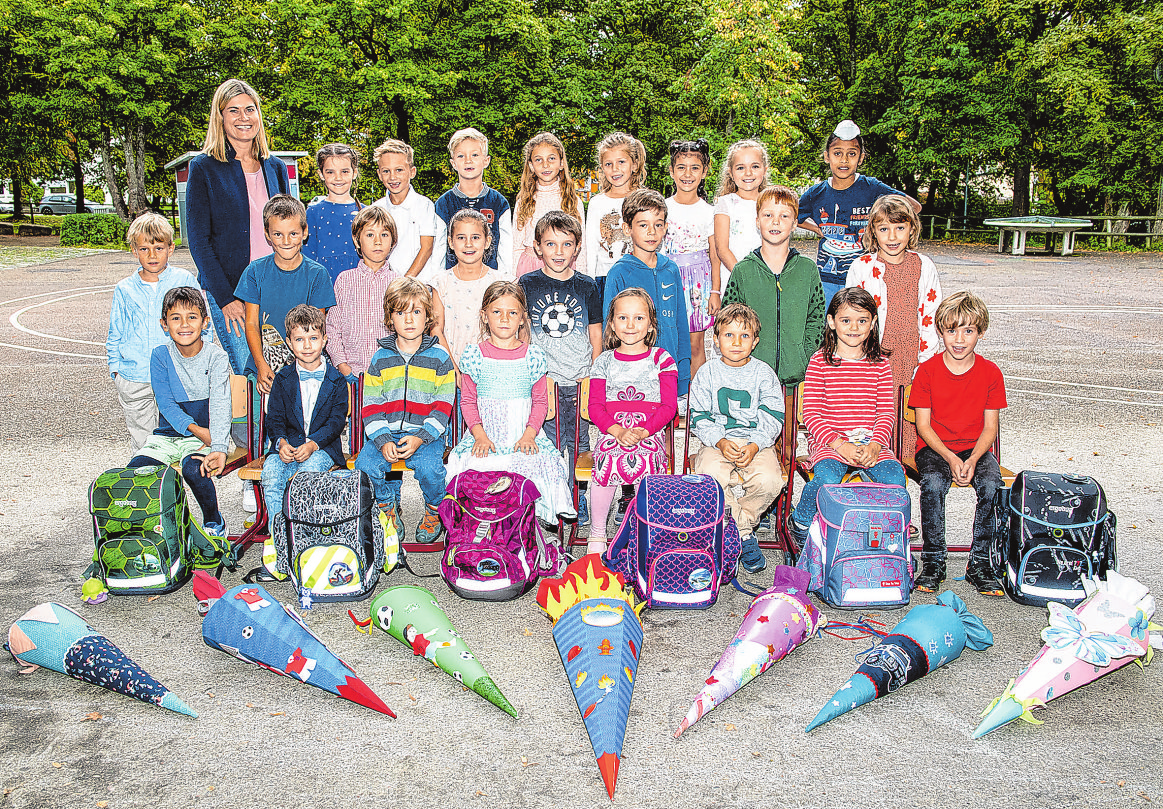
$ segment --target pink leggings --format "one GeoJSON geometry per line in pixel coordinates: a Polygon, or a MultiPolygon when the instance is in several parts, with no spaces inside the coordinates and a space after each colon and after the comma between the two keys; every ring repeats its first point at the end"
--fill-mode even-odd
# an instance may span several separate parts
{"type": "Polygon", "coordinates": [[[591,539],[607,539],[607,524],[609,513],[615,498],[621,490],[621,485],[600,486],[591,482],[589,488],[591,512],[591,526],[589,535],[591,539]]]}

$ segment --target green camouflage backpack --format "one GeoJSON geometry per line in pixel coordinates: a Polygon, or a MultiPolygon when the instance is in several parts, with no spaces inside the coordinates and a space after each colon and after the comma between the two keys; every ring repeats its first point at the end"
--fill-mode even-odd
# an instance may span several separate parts
{"type": "Polygon", "coordinates": [[[103,580],[112,594],[149,594],[170,592],[181,587],[192,575],[189,546],[192,527],[184,487],[178,473],[169,465],[111,469],[98,476],[89,490],[89,507],[93,522],[95,549],[92,564],[86,574],[103,580]]]}

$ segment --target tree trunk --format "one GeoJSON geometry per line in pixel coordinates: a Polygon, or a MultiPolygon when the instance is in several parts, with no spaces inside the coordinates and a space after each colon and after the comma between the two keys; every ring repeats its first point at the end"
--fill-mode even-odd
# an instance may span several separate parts
{"type": "Polygon", "coordinates": [[[392,106],[393,114],[396,118],[397,126],[396,138],[407,143],[410,142],[410,130],[408,112],[404,101],[401,97],[397,96],[393,99],[392,106]]]}
{"type": "Polygon", "coordinates": [[[108,133],[106,133],[106,141],[102,143],[100,149],[106,185],[112,198],[117,215],[125,221],[129,221],[129,215],[116,178],[108,142],[108,133]]]}
{"type": "Polygon", "coordinates": [[[134,162],[135,170],[130,191],[130,205],[131,215],[135,217],[149,210],[148,197],[146,187],[146,169],[144,127],[141,123],[132,130],[131,140],[135,157],[134,162]]]}
{"type": "MultiPolygon", "coordinates": [[[[1155,217],[1163,217],[1163,175],[1161,175],[1159,185],[1155,213],[1155,217]]],[[[1163,235],[1163,218],[1157,218],[1153,223],[1151,230],[1154,234],[1163,235]]]]}
{"type": "Polygon", "coordinates": [[[942,208],[946,214],[956,214],[957,189],[960,178],[960,170],[954,169],[950,174],[946,189],[945,196],[942,202],[942,208]]]}
{"type": "Polygon", "coordinates": [[[1028,216],[1030,211],[1030,178],[1031,168],[1028,162],[1023,161],[1013,168],[1013,184],[1014,188],[1011,215],[1016,216],[1028,216]]]}
{"type": "Polygon", "coordinates": [[[935,178],[934,179],[930,179],[928,191],[923,206],[928,211],[932,212],[936,201],[937,189],[938,184],[935,178]]]}
{"type": "MultiPolygon", "coordinates": [[[[1111,222],[1111,233],[1124,234],[1129,230],[1130,220],[1116,220],[1111,222]]],[[[1129,216],[1130,205],[1129,200],[1125,200],[1119,203],[1117,212],[1111,214],[1118,217],[1125,217],[1129,216]]]]}
{"type": "Polygon", "coordinates": [[[75,138],[70,138],[74,151],[73,170],[73,178],[75,187],[76,213],[84,213],[85,209],[85,198],[84,175],[81,160],[79,144],[75,138]]]}
{"type": "Polygon", "coordinates": [[[24,221],[26,218],[22,209],[23,203],[22,199],[23,193],[23,186],[20,178],[14,171],[12,179],[13,209],[13,215],[10,221],[24,221]]]}

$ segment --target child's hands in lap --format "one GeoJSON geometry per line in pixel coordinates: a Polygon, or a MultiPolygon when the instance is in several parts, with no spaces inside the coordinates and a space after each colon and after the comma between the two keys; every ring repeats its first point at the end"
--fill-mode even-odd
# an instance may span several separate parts
{"type": "Polygon", "coordinates": [[[745,468],[752,462],[760,448],[755,443],[749,443],[738,450],[738,453],[734,463],[737,468],[745,468]]]}
{"type": "Polygon", "coordinates": [[[203,459],[200,466],[202,476],[215,476],[219,474],[224,467],[226,462],[226,453],[219,451],[207,454],[203,459]]]}
{"type": "Polygon", "coordinates": [[[495,444],[486,436],[476,438],[471,452],[474,457],[483,458],[495,452],[495,444]]]}
{"type": "Polygon", "coordinates": [[[858,459],[862,457],[860,453],[862,448],[847,442],[840,444],[836,451],[847,464],[851,466],[865,466],[858,459]]]}
{"type": "Polygon", "coordinates": [[[294,452],[294,448],[284,439],[280,439],[280,443],[278,451],[278,456],[281,461],[285,463],[291,463],[295,461],[294,452]]]}
{"type": "Polygon", "coordinates": [[[728,462],[738,465],[740,453],[740,448],[736,443],[727,438],[722,438],[716,443],[716,447],[728,462]]]}
{"type": "Polygon", "coordinates": [[[405,460],[411,457],[418,449],[423,444],[423,440],[418,436],[407,436],[396,443],[396,458],[399,460],[405,460]]]}
{"type": "Polygon", "coordinates": [[[309,459],[312,453],[319,448],[317,443],[312,440],[308,440],[303,444],[293,449],[294,460],[301,463],[309,459]]]}
{"type": "Polygon", "coordinates": [[[964,486],[970,485],[974,474],[976,463],[975,461],[968,460],[959,462],[957,465],[951,465],[951,470],[954,483],[964,486]]]}
{"type": "Polygon", "coordinates": [[[531,428],[526,428],[522,435],[514,447],[514,451],[526,454],[538,454],[538,449],[536,442],[536,432],[531,428]]]}
{"type": "Polygon", "coordinates": [[[863,467],[870,467],[874,465],[879,457],[882,448],[880,444],[876,442],[871,442],[867,444],[856,448],[856,459],[859,465],[863,467]]]}

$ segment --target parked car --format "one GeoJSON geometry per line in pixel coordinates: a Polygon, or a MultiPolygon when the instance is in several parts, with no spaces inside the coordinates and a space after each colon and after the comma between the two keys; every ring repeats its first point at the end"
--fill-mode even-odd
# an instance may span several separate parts
{"type": "MultiPolygon", "coordinates": [[[[76,197],[72,194],[62,194],[46,194],[39,203],[39,213],[46,215],[63,215],[76,213],[76,197]]],[[[86,200],[84,209],[84,213],[114,213],[114,208],[110,206],[93,202],[86,200]]]]}

